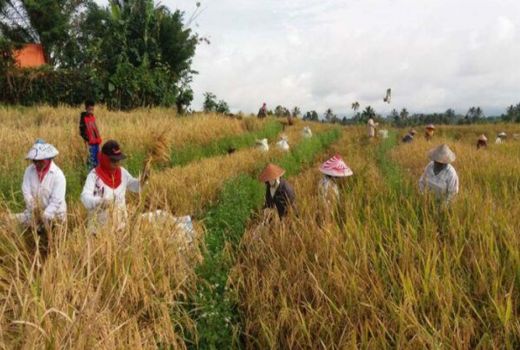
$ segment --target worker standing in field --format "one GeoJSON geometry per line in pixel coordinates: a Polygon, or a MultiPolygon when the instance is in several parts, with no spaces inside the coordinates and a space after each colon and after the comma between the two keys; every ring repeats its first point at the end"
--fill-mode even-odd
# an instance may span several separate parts
{"type": "Polygon", "coordinates": [[[507,137],[507,134],[505,132],[501,132],[499,133],[498,134],[495,142],[496,144],[500,144],[504,143],[507,137]]]}
{"type": "Polygon", "coordinates": [[[321,165],[319,169],[323,176],[318,186],[318,190],[324,213],[332,213],[340,197],[338,184],[337,183],[338,179],[346,177],[352,176],[353,172],[343,160],[340,155],[335,155],[321,165]]]}
{"type": "Polygon", "coordinates": [[[42,140],[37,140],[27,154],[26,159],[32,161],[32,164],[27,167],[24,174],[22,187],[22,191],[26,207],[25,212],[15,215],[19,222],[26,227],[34,227],[43,241],[42,245],[45,253],[47,250],[47,246],[50,239],[48,229],[52,226],[65,223],[66,220],[67,208],[65,197],[66,191],[66,180],[62,171],[53,161],[59,152],[53,145],[49,144],[42,140]]]}
{"type": "Polygon", "coordinates": [[[425,131],[425,137],[427,141],[429,141],[433,138],[435,129],[435,126],[432,124],[430,124],[426,126],[425,131]]]}
{"type": "Polygon", "coordinates": [[[87,100],[85,103],[85,111],[81,113],[80,117],[79,126],[80,135],[88,146],[89,153],[88,164],[90,170],[94,168],[98,165],[98,159],[99,147],[102,141],[99,131],[96,124],[96,119],[94,115],[94,108],[95,104],[93,100],[87,100]]]}
{"type": "Polygon", "coordinates": [[[265,184],[266,188],[265,202],[264,209],[272,208],[276,208],[280,218],[286,217],[290,210],[295,208],[295,194],[293,189],[287,181],[281,178],[285,172],[283,169],[274,164],[268,164],[264,169],[259,176],[259,180],[265,184]]]}
{"type": "Polygon", "coordinates": [[[81,201],[89,213],[88,224],[88,232],[96,234],[102,228],[106,226],[111,221],[117,231],[125,227],[127,218],[126,201],[126,191],[139,192],[142,184],[147,178],[145,173],[141,180],[135,178],[124,168],[120,166],[120,161],[127,158],[122,152],[118,143],[113,140],[109,140],[103,146],[99,156],[99,165],[88,174],[81,196],[81,201]]]}
{"type": "Polygon", "coordinates": [[[263,118],[267,117],[267,109],[265,101],[262,106],[259,110],[257,117],[259,118],[263,118]]]}
{"type": "Polygon", "coordinates": [[[452,150],[445,144],[443,144],[430,151],[428,156],[431,161],[426,167],[419,181],[419,189],[421,193],[425,193],[427,191],[432,191],[437,199],[449,203],[459,191],[459,180],[457,172],[451,163],[455,161],[456,157],[452,150]]]}
{"type": "Polygon", "coordinates": [[[484,148],[488,146],[488,141],[487,137],[483,134],[481,135],[480,135],[477,141],[477,149],[484,148]]]}
{"type": "Polygon", "coordinates": [[[415,129],[411,129],[402,139],[402,142],[405,143],[411,143],[413,141],[416,134],[416,130],[415,129]]]}
{"type": "Polygon", "coordinates": [[[370,138],[374,138],[376,134],[375,130],[378,125],[378,123],[375,123],[373,118],[371,116],[368,120],[367,124],[368,130],[368,135],[370,138]]]}

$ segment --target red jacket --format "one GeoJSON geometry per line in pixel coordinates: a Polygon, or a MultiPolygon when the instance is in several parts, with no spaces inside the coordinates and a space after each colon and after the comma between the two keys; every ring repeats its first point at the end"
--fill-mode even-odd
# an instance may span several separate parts
{"type": "Polygon", "coordinates": [[[97,145],[101,144],[102,140],[98,129],[96,123],[96,119],[94,115],[83,112],[80,117],[80,125],[79,127],[82,138],[91,145],[97,145]]]}

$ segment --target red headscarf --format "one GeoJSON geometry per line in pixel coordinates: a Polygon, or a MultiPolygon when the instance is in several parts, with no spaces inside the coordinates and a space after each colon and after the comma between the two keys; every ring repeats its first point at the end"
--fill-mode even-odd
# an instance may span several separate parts
{"type": "Polygon", "coordinates": [[[121,183],[121,169],[119,166],[114,170],[111,169],[111,162],[109,157],[101,152],[99,152],[98,155],[99,165],[95,169],[96,173],[99,177],[104,183],[104,184],[113,189],[117,188],[121,183]]]}
{"type": "Polygon", "coordinates": [[[45,162],[44,163],[44,165],[42,169],[40,170],[39,171],[37,167],[36,169],[37,173],[40,183],[42,182],[49,170],[52,162],[52,159],[46,159],[41,161],[45,162]]]}

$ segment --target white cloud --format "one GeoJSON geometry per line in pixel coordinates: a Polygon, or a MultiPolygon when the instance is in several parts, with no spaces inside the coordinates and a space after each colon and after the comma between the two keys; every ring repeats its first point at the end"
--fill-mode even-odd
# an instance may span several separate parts
{"type": "MultiPolygon", "coordinates": [[[[272,107],[281,104],[291,108],[297,104],[302,110],[315,109],[321,112],[330,107],[337,112],[349,112],[350,104],[357,99],[362,106],[370,104],[380,113],[387,113],[393,108],[405,107],[412,111],[441,111],[451,107],[462,113],[471,105],[480,105],[489,113],[500,113],[508,104],[520,102],[517,91],[520,78],[520,47],[517,43],[520,15],[520,2],[512,0],[288,0],[210,0],[201,2],[205,10],[198,19],[196,30],[202,35],[210,37],[212,45],[202,45],[198,48],[193,68],[201,73],[194,80],[195,99],[194,108],[200,108],[204,91],[211,91],[229,103],[233,110],[256,111],[264,100],[272,107]],[[382,100],[387,87],[393,88],[393,103],[389,107],[382,100]]],[[[195,0],[163,0],[162,4],[191,13],[195,8],[195,0]]]]}

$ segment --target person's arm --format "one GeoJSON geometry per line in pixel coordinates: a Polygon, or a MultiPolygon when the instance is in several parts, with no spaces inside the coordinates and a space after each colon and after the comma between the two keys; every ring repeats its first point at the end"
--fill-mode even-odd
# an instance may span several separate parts
{"type": "Polygon", "coordinates": [[[448,195],[447,200],[448,202],[452,200],[455,195],[458,194],[459,190],[459,180],[458,175],[454,169],[451,169],[450,176],[447,181],[448,195]]]}
{"type": "Polygon", "coordinates": [[[420,193],[424,193],[425,187],[426,187],[426,183],[427,173],[429,165],[425,168],[425,169],[419,180],[419,189],[420,193]]]}
{"type": "Polygon", "coordinates": [[[270,198],[270,190],[268,185],[266,185],[265,198],[263,210],[264,209],[272,208],[274,205],[274,204],[270,198]]]}
{"type": "Polygon", "coordinates": [[[31,192],[31,169],[30,167],[25,170],[23,177],[22,190],[23,197],[25,204],[25,209],[23,213],[23,217],[22,221],[29,221],[33,212],[35,203],[34,202],[34,198],[31,192]]]}
{"type": "Polygon", "coordinates": [[[62,207],[63,203],[65,203],[66,185],[66,179],[63,173],[59,172],[53,184],[53,188],[51,190],[50,196],[49,203],[45,209],[43,214],[43,218],[48,221],[54,219],[58,210],[62,207]]]}
{"type": "Polygon", "coordinates": [[[140,180],[139,179],[132,176],[126,169],[122,168],[121,167],[122,175],[126,178],[127,188],[128,190],[132,192],[136,193],[140,192],[141,188],[140,180]]]}
{"type": "Polygon", "coordinates": [[[96,182],[96,174],[92,171],[87,177],[84,187],[81,194],[81,201],[87,210],[93,210],[101,204],[103,200],[102,196],[97,196],[94,194],[96,182]]]}
{"type": "Polygon", "coordinates": [[[84,119],[85,115],[85,111],[80,114],[79,126],[80,136],[85,140],[83,141],[87,142],[89,141],[88,138],[86,131],[86,125],[84,119]]]}
{"type": "Polygon", "coordinates": [[[35,203],[34,198],[31,192],[31,187],[30,185],[31,181],[30,176],[31,178],[31,167],[28,167],[25,172],[24,174],[22,186],[22,191],[24,199],[26,206],[26,211],[31,212],[34,208],[35,203]]]}

